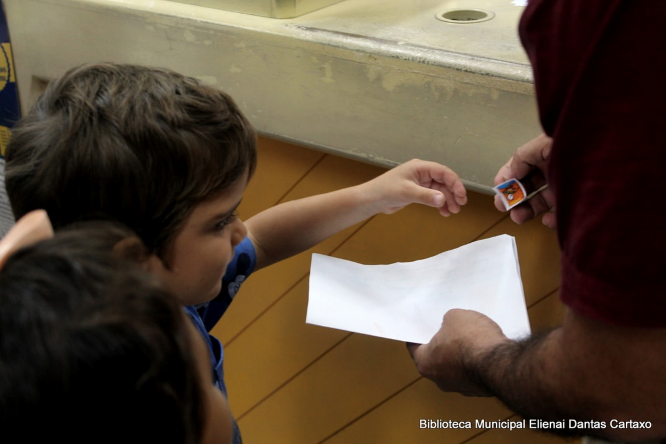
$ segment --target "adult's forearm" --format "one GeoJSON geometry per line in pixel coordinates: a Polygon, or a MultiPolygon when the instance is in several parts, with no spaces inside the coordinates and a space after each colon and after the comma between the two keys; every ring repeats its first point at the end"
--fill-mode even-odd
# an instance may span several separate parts
{"type": "Polygon", "coordinates": [[[663,353],[666,342],[666,332],[662,329],[635,329],[617,327],[586,319],[569,312],[564,326],[548,333],[517,342],[504,342],[471,359],[464,358],[463,362],[469,377],[475,380],[516,412],[525,417],[550,421],[564,421],[565,428],[547,430],[564,435],[587,435],[626,440],[663,439],[666,435],[666,382],[663,376],[666,372],[666,358],[663,353]]]}
{"type": "MultiPolygon", "coordinates": [[[[474,360],[464,359],[465,370],[469,377],[506,404],[510,409],[526,418],[556,421],[575,417],[574,408],[569,408],[570,401],[566,395],[572,391],[567,380],[560,375],[567,372],[552,362],[557,360],[556,356],[558,329],[548,333],[531,337],[524,340],[500,344],[474,360]]],[[[558,430],[563,435],[571,434],[572,430],[558,430]]],[[[576,431],[577,435],[581,433],[580,429],[576,431]]]]}

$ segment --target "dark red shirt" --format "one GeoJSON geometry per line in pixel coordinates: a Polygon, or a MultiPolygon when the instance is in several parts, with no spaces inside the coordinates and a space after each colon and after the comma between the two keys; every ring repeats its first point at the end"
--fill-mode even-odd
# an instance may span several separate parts
{"type": "Polygon", "coordinates": [[[555,189],[559,241],[562,251],[560,296],[564,303],[580,314],[616,324],[651,327],[666,327],[666,163],[666,0],[530,0],[520,23],[520,35],[533,67],[536,93],[542,127],[554,140],[548,174],[549,184],[555,189]]]}

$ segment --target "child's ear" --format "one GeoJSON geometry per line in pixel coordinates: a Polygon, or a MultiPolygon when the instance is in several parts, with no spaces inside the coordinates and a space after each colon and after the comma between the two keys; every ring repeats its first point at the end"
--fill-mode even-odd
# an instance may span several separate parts
{"type": "Polygon", "coordinates": [[[117,257],[135,262],[143,269],[147,271],[153,272],[156,267],[163,266],[160,259],[154,254],[150,254],[141,239],[136,236],[131,236],[123,239],[116,243],[113,248],[113,254],[117,257]]]}
{"type": "Polygon", "coordinates": [[[142,264],[142,268],[146,271],[151,273],[156,276],[161,277],[166,272],[166,268],[163,261],[154,253],[146,257],[142,264]]]}
{"type": "Polygon", "coordinates": [[[123,239],[117,243],[113,248],[113,253],[118,257],[135,262],[141,269],[159,277],[163,276],[167,269],[162,259],[160,259],[156,253],[150,253],[146,246],[138,236],[131,236],[123,239]]]}
{"type": "Polygon", "coordinates": [[[17,221],[0,242],[0,269],[3,267],[6,261],[12,253],[23,247],[33,244],[39,241],[53,237],[53,229],[47,214],[45,210],[36,210],[27,214],[17,221]]]}

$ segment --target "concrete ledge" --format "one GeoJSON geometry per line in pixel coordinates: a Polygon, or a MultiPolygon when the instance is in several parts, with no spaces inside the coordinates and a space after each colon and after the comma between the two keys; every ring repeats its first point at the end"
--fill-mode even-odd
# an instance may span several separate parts
{"type": "Polygon", "coordinates": [[[461,175],[470,189],[490,194],[494,174],[518,146],[539,133],[532,87],[531,71],[516,35],[517,22],[522,9],[505,0],[419,1],[417,6],[401,0],[364,0],[344,1],[294,19],[272,19],[162,0],[3,0],[9,24],[23,110],[27,109],[47,81],[75,65],[99,60],[165,66],[198,78],[231,94],[262,134],[387,167],[418,157],[447,164],[461,175]],[[436,19],[435,14],[448,8],[466,8],[473,4],[494,12],[494,19],[474,24],[449,24],[436,19]]]}

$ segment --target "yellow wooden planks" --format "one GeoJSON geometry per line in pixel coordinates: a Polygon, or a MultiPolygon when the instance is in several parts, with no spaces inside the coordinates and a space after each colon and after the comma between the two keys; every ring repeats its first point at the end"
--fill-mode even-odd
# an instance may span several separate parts
{"type": "Polygon", "coordinates": [[[533,333],[537,333],[546,331],[561,325],[564,317],[565,308],[559,299],[558,292],[553,292],[553,293],[544,298],[533,305],[528,312],[530,319],[531,328],[533,333]]]}
{"type": "Polygon", "coordinates": [[[323,356],[265,401],[239,420],[246,443],[316,443],[331,435],[394,394],[401,388],[418,377],[404,344],[374,337],[352,334],[323,356]]]}
{"type": "Polygon", "coordinates": [[[365,264],[384,264],[417,260],[426,258],[471,242],[506,216],[494,209],[491,197],[470,192],[469,202],[460,213],[446,218],[441,216],[436,209],[421,205],[411,205],[392,215],[379,215],[375,217],[334,253],[334,256],[365,264]]]}
{"type": "Polygon", "coordinates": [[[423,444],[460,443],[486,431],[475,428],[473,423],[471,429],[463,428],[430,429],[421,427],[421,420],[438,420],[460,422],[465,422],[476,419],[496,420],[511,417],[511,412],[494,398],[466,398],[458,394],[441,392],[434,383],[421,378],[342,430],[324,440],[325,444],[414,443],[423,444]]]}
{"type": "MultiPolygon", "coordinates": [[[[573,444],[580,443],[581,439],[570,439],[544,433],[537,430],[527,428],[525,429],[517,429],[512,431],[505,429],[492,429],[465,443],[466,444],[521,444],[525,443],[546,444],[573,444]]],[[[519,420],[518,416],[513,416],[511,420],[519,420]]]]}
{"type": "Polygon", "coordinates": [[[240,418],[313,362],[341,340],[348,336],[348,332],[322,328],[305,324],[307,303],[308,281],[304,278],[298,285],[255,322],[226,349],[225,369],[230,401],[235,415],[240,418]]]}
{"type": "Polygon", "coordinates": [[[263,210],[278,203],[301,178],[326,155],[313,150],[309,150],[276,140],[259,137],[257,146],[258,154],[257,168],[245,192],[239,212],[242,218],[246,219],[263,210]]]}

